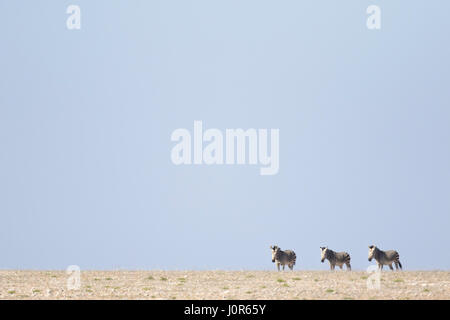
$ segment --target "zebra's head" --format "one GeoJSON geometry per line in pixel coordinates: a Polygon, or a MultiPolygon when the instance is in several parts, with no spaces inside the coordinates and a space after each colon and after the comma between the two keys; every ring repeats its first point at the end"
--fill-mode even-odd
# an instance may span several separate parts
{"type": "Polygon", "coordinates": [[[371,245],[370,247],[369,245],[368,260],[368,261],[372,261],[372,260],[374,257],[375,252],[376,248],[376,246],[375,245],[371,245]]]}
{"type": "Polygon", "coordinates": [[[328,247],[320,247],[321,251],[321,262],[323,263],[325,260],[327,255],[328,247]]]}
{"type": "Polygon", "coordinates": [[[272,262],[275,262],[275,259],[277,254],[280,250],[280,248],[279,247],[275,245],[276,246],[270,246],[270,247],[272,251],[272,262]]]}

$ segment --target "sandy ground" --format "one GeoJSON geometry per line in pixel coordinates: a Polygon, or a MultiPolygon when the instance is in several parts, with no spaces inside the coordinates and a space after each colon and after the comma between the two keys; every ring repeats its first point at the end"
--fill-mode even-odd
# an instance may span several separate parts
{"type": "Polygon", "coordinates": [[[68,290],[67,284],[69,276],[63,271],[0,271],[0,299],[446,299],[450,299],[450,271],[411,271],[395,272],[383,271],[380,276],[379,289],[376,288],[376,275],[365,272],[296,271],[290,272],[262,271],[81,271],[79,289],[68,290]],[[367,281],[373,284],[372,289],[368,288],[367,281]]]}

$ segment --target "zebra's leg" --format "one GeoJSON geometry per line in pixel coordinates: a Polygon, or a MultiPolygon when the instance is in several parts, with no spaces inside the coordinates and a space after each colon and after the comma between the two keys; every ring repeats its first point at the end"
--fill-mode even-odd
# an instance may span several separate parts
{"type": "Polygon", "coordinates": [[[282,264],[283,272],[285,269],[285,264],[282,264]]]}
{"type": "Polygon", "coordinates": [[[293,264],[289,264],[290,271],[291,270],[293,270],[294,265],[293,264]]]}
{"type": "Polygon", "coordinates": [[[395,267],[397,271],[399,268],[398,261],[394,261],[395,267]]]}
{"type": "Polygon", "coordinates": [[[347,269],[347,271],[351,271],[351,267],[350,263],[346,263],[347,269]]]}
{"type": "Polygon", "coordinates": [[[335,270],[335,265],[333,263],[331,266],[331,270],[335,271],[333,270],[335,270]]]}
{"type": "Polygon", "coordinates": [[[383,268],[383,264],[379,263],[378,264],[378,269],[381,271],[383,268]]]}
{"type": "Polygon", "coordinates": [[[394,271],[392,270],[394,270],[392,263],[390,264],[389,265],[390,270],[394,271]]]}
{"type": "Polygon", "coordinates": [[[339,265],[340,269],[342,270],[343,269],[343,265],[339,265]]]}
{"type": "Polygon", "coordinates": [[[280,264],[278,261],[276,264],[278,271],[280,271],[280,264]]]}

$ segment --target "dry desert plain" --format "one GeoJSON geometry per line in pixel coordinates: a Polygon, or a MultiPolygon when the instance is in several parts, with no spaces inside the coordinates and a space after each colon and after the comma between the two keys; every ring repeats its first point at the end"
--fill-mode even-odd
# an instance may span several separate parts
{"type": "Polygon", "coordinates": [[[344,271],[287,271],[283,272],[269,271],[108,271],[81,271],[79,290],[67,290],[68,276],[65,271],[28,271],[0,270],[0,299],[446,299],[450,299],[450,271],[406,271],[398,272],[384,271],[380,274],[380,289],[368,289],[367,280],[372,275],[361,271],[348,272],[344,271]]]}

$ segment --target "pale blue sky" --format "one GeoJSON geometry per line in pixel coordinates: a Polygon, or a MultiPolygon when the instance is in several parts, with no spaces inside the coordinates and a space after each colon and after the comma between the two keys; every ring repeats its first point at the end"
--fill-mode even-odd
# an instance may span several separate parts
{"type": "Polygon", "coordinates": [[[342,1],[195,0],[145,1],[130,0],[2,1],[0,10],[0,268],[41,269],[63,269],[74,263],[84,269],[275,269],[271,262],[269,244],[297,251],[298,269],[327,269],[328,265],[320,263],[320,246],[351,252],[354,269],[367,269],[367,245],[376,244],[383,249],[398,249],[405,269],[450,269],[449,238],[450,210],[450,2],[446,0],[419,1],[346,0],[342,1]],[[277,176],[261,176],[256,166],[175,166],[170,162],[171,132],[179,127],[192,129],[193,120],[202,120],[205,128],[280,128],[280,170],[277,176]],[[382,9],[382,30],[373,32],[366,28],[366,7],[377,3],[382,9]],[[66,30],[66,9],[69,4],[81,5],[82,30],[66,30]]]}

